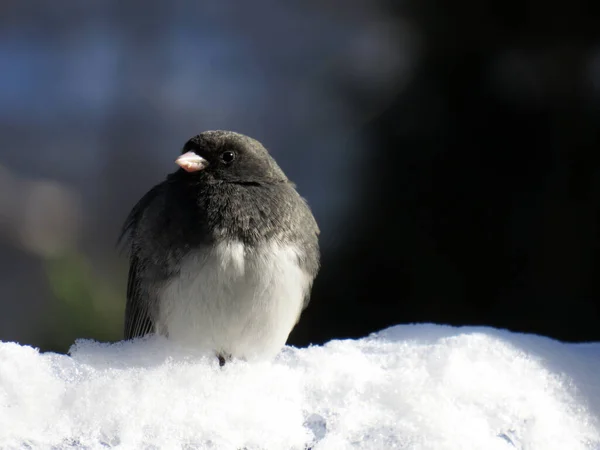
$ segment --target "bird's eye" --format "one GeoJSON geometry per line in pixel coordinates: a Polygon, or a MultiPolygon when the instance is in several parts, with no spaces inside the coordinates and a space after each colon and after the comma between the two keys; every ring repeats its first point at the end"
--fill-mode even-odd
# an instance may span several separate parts
{"type": "Polygon", "coordinates": [[[235,159],[236,155],[233,151],[225,151],[220,156],[222,161],[227,164],[231,163],[234,159],[235,159]]]}

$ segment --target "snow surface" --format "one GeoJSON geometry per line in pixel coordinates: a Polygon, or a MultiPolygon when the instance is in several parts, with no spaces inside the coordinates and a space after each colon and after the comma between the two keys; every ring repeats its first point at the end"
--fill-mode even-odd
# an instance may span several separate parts
{"type": "Polygon", "coordinates": [[[235,362],[219,368],[215,358],[191,354],[160,337],[110,344],[79,340],[70,350],[71,356],[47,353],[13,343],[0,343],[0,449],[123,448],[250,449],[402,449],[553,450],[600,449],[600,344],[565,344],[538,336],[517,334],[488,328],[459,328],[431,325],[395,326],[360,340],[342,340],[304,349],[286,347],[274,362],[254,363],[235,362]]]}

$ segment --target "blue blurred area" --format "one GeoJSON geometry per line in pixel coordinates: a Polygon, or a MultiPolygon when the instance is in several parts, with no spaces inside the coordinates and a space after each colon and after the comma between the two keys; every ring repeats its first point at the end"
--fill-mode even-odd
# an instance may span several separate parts
{"type": "Polygon", "coordinates": [[[2,151],[2,161],[21,173],[52,177],[58,174],[80,183],[76,188],[93,191],[105,175],[105,154],[142,152],[148,165],[152,160],[168,171],[174,153],[189,136],[206,129],[226,128],[239,130],[262,139],[298,183],[319,191],[305,192],[324,214],[343,203],[343,176],[354,163],[359,147],[348,134],[360,114],[347,92],[338,86],[349,80],[375,97],[386,98],[385,83],[396,76],[397,45],[386,30],[376,31],[387,19],[377,3],[358,2],[348,3],[344,15],[316,5],[284,4],[275,1],[243,2],[212,2],[134,3],[135,7],[108,1],[88,8],[69,2],[59,7],[40,3],[35,15],[16,4],[11,19],[5,18],[0,40],[0,117],[7,142],[2,151]],[[136,144],[136,135],[142,132],[151,139],[136,144]],[[121,136],[135,140],[124,149],[121,136]],[[23,149],[35,148],[35,162],[23,149]],[[385,49],[378,58],[363,54],[385,49]],[[305,181],[317,176],[323,184],[305,181]],[[365,16],[359,7],[371,12],[372,17],[365,16]],[[363,42],[365,35],[370,45],[365,51],[363,42]]]}

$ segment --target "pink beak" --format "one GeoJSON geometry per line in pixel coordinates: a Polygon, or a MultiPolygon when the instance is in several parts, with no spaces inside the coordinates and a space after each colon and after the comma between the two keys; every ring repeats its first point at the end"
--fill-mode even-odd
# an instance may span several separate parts
{"type": "Polygon", "coordinates": [[[183,154],[174,162],[177,164],[187,172],[194,172],[202,170],[208,166],[209,162],[204,158],[191,151],[183,154]]]}

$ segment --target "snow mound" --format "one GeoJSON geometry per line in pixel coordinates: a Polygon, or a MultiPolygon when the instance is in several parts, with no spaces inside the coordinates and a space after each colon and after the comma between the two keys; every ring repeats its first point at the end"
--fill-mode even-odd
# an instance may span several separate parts
{"type": "Polygon", "coordinates": [[[95,448],[274,449],[420,449],[553,450],[600,449],[600,344],[565,344],[538,336],[517,334],[488,328],[456,328],[432,325],[395,326],[360,340],[333,341],[321,347],[302,349],[286,347],[273,362],[253,363],[233,362],[220,369],[215,358],[190,354],[159,337],[109,344],[78,340],[70,351],[71,356],[47,353],[13,343],[0,343],[0,449],[42,448],[95,448]]]}

